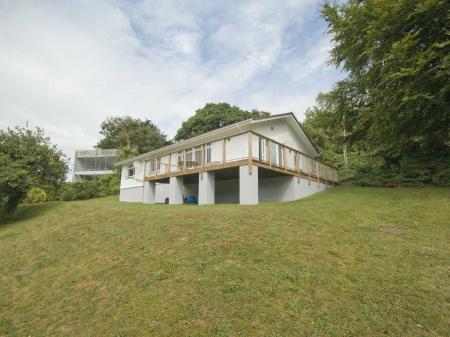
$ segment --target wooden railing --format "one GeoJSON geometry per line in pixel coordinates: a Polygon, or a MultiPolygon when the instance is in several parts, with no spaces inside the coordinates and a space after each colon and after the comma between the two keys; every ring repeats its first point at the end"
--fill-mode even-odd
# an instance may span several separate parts
{"type": "Polygon", "coordinates": [[[300,177],[319,182],[339,183],[338,174],[336,169],[317,160],[298,150],[262,135],[251,131],[227,138],[220,139],[210,143],[205,143],[195,147],[185,149],[159,157],[153,158],[145,162],[145,179],[157,179],[175,175],[181,175],[235,166],[248,165],[251,174],[254,165],[300,177]]]}

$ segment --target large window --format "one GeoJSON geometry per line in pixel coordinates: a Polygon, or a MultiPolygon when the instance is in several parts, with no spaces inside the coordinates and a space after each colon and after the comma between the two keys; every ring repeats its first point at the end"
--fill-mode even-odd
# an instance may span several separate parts
{"type": "Polygon", "coordinates": [[[208,164],[212,162],[212,156],[211,147],[211,143],[207,143],[209,144],[206,144],[205,149],[205,164],[208,164]]]}

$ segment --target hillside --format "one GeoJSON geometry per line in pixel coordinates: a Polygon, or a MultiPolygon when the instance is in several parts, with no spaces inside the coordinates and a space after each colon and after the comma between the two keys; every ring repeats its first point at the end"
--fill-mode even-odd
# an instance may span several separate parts
{"type": "Polygon", "coordinates": [[[309,198],[289,203],[272,203],[255,206],[224,205],[206,206],[181,206],[120,204],[115,197],[75,202],[52,202],[21,207],[14,221],[0,226],[0,336],[445,336],[450,330],[448,315],[450,311],[450,190],[442,188],[408,188],[386,189],[344,187],[326,191],[309,198]]]}

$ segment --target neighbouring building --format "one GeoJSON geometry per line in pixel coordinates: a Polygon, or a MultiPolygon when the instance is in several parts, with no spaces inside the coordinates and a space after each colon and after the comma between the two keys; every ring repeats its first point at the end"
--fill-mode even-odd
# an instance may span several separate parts
{"type": "Polygon", "coordinates": [[[292,113],[288,113],[257,120],[250,119],[230,125],[117,163],[121,168],[120,200],[129,202],[158,203],[167,201],[171,204],[181,204],[187,196],[195,196],[200,204],[228,203],[255,204],[266,201],[292,201],[312,194],[338,184],[338,174],[336,169],[326,165],[317,160],[318,152],[292,113]]]}
{"type": "Polygon", "coordinates": [[[73,181],[89,180],[96,179],[104,175],[113,173],[114,165],[119,160],[119,152],[115,149],[95,149],[93,150],[79,150],[75,152],[73,172],[73,181]]]}

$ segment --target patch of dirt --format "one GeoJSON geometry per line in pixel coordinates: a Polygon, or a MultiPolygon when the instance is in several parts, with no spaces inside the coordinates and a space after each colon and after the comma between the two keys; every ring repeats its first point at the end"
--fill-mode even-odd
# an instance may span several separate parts
{"type": "Polygon", "coordinates": [[[379,227],[378,230],[379,232],[395,234],[404,235],[408,233],[409,232],[405,229],[394,227],[389,227],[385,226],[383,227],[379,227]]]}

